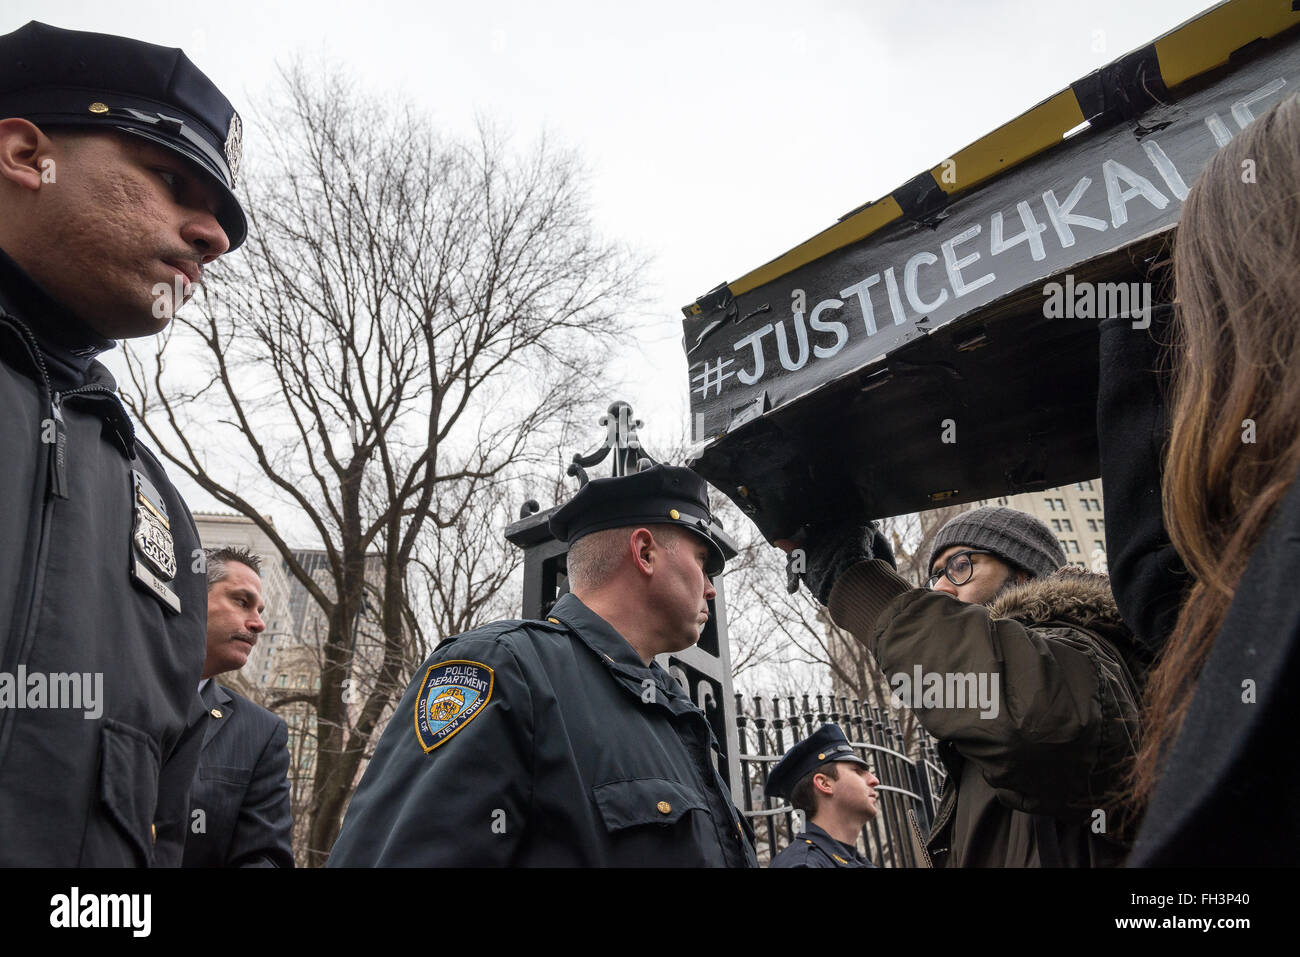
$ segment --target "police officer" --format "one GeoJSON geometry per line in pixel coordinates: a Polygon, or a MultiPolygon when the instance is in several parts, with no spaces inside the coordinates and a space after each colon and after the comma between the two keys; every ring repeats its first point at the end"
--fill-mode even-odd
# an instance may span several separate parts
{"type": "Polygon", "coordinates": [[[188,731],[204,656],[206,603],[202,556],[191,515],[156,457],[137,439],[111,376],[95,357],[121,339],[158,334],[213,260],[243,241],[246,220],[232,191],[239,154],[240,122],[228,100],[180,51],[113,36],[63,30],[33,22],[0,38],[0,410],[0,502],[0,820],[0,865],[179,866],[202,725],[188,731]]]}
{"type": "Polygon", "coordinates": [[[329,866],[756,866],[751,839],[716,768],[717,743],[702,712],[653,658],[693,646],[707,621],[712,577],[721,573],[726,555],[712,534],[705,482],[687,468],[655,466],[637,474],[592,480],[552,516],[549,527],[557,539],[570,543],[566,569],[572,591],[559,599],[545,621],[500,621],[447,640],[421,665],[389,724],[358,787],[329,860],[329,866]]]}
{"type": "Polygon", "coordinates": [[[770,773],[765,792],[770,796],[786,798],[805,818],[806,828],[770,862],[770,868],[862,868],[875,866],[856,848],[857,836],[865,824],[877,815],[875,786],[880,783],[864,760],[857,755],[839,725],[828,723],[790,749],[770,773]]]}

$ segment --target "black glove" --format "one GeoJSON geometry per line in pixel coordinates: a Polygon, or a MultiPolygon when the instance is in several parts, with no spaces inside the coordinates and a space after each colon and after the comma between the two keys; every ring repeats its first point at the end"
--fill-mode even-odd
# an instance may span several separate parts
{"type": "Polygon", "coordinates": [[[884,560],[896,569],[896,563],[890,544],[881,531],[877,522],[872,522],[865,526],[849,526],[827,523],[807,527],[796,548],[791,551],[787,565],[787,590],[793,595],[801,578],[819,603],[826,604],[835,582],[841,574],[857,563],[875,558],[884,560]]]}

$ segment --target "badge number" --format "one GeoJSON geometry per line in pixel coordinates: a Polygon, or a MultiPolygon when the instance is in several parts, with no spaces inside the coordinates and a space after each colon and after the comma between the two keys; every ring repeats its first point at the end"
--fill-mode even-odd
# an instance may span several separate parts
{"type": "Polygon", "coordinates": [[[169,583],[174,579],[177,569],[174,541],[164,499],[158,493],[148,478],[136,470],[131,471],[132,502],[134,511],[132,537],[133,553],[131,557],[130,570],[132,579],[153,594],[173,613],[179,613],[181,609],[180,600],[169,583]]]}

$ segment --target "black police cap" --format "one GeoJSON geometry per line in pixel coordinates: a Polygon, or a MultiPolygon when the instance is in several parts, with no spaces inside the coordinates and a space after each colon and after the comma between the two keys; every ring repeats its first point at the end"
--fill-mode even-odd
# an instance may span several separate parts
{"type": "Polygon", "coordinates": [[[195,163],[216,186],[222,198],[217,217],[233,249],[243,242],[247,232],[246,218],[234,191],[242,149],[242,122],[228,99],[180,50],[112,35],[61,29],[35,21],[0,37],[0,118],[20,117],[43,127],[67,126],[112,129],[145,138],[195,163]]]}
{"type": "Polygon", "coordinates": [[[551,515],[548,526],[555,537],[570,544],[587,535],[601,530],[638,525],[677,525],[695,534],[709,546],[709,559],[706,571],[711,577],[720,574],[727,559],[736,555],[730,546],[713,535],[714,526],[708,504],[707,486],[703,479],[691,470],[683,467],[656,465],[643,471],[625,476],[599,478],[589,481],[566,503],[551,515]]]}
{"type": "Polygon", "coordinates": [[[853,762],[869,768],[868,763],[856,753],[838,724],[829,723],[820,727],[811,735],[791,748],[773,768],[769,775],[765,790],[766,795],[788,799],[791,791],[800,780],[827,762],[853,762]]]}

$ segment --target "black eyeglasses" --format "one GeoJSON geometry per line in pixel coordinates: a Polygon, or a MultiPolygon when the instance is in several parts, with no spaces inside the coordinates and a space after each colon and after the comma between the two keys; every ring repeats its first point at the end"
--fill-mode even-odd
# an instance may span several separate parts
{"type": "Polygon", "coordinates": [[[967,550],[952,555],[947,560],[943,571],[930,576],[927,582],[927,588],[933,589],[941,577],[945,577],[956,586],[962,585],[969,581],[973,573],[973,565],[970,556],[977,555],[991,554],[990,552],[979,550],[967,550]]]}

